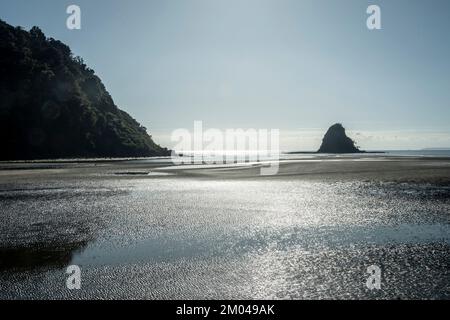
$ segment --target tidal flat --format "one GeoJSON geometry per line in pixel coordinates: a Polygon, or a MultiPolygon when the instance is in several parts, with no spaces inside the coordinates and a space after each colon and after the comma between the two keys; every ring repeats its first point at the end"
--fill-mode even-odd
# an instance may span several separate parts
{"type": "Polygon", "coordinates": [[[259,176],[261,164],[225,166],[172,166],[169,159],[33,162],[0,163],[0,299],[450,299],[450,157],[407,157],[358,155],[346,157],[329,156],[291,157],[280,161],[278,175],[259,176]],[[80,291],[66,288],[66,267],[77,264],[82,270],[80,291]],[[367,268],[372,265],[379,266],[382,272],[380,291],[367,289],[367,268]]]}

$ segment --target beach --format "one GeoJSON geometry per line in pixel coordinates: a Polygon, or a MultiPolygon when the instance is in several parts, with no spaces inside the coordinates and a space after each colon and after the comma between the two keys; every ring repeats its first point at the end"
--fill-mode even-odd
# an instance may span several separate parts
{"type": "Polygon", "coordinates": [[[271,176],[260,176],[260,170],[266,163],[173,166],[169,158],[77,161],[5,162],[0,164],[0,298],[7,299],[324,299],[450,299],[450,157],[424,156],[361,155],[344,156],[318,155],[291,155],[280,160],[278,174],[271,176]],[[66,288],[66,267],[77,264],[82,269],[82,286],[79,291],[66,288]],[[366,286],[368,266],[376,265],[382,270],[381,289],[373,291],[366,286]]]}

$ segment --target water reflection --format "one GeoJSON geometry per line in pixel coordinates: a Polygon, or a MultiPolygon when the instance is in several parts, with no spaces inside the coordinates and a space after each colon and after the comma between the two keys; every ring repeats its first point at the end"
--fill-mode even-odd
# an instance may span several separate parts
{"type": "Polygon", "coordinates": [[[36,184],[0,193],[0,284],[0,298],[73,298],[73,293],[66,289],[64,268],[69,264],[82,265],[84,288],[78,294],[85,298],[176,298],[180,299],[211,298],[371,298],[363,285],[366,265],[376,263],[383,268],[387,282],[380,297],[448,297],[448,264],[450,253],[449,186],[417,184],[379,184],[368,182],[313,182],[297,180],[239,180],[138,178],[131,180],[102,180],[88,179],[72,182],[60,180],[51,187],[36,184]]]}
{"type": "Polygon", "coordinates": [[[20,272],[25,271],[33,271],[37,269],[57,269],[66,267],[70,262],[75,254],[81,252],[87,245],[88,241],[81,241],[83,242],[50,244],[46,243],[36,243],[31,246],[10,248],[0,248],[0,271],[20,272]]]}

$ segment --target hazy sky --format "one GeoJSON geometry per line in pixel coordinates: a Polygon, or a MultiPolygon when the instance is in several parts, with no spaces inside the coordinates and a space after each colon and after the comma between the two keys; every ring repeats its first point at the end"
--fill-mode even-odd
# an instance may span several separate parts
{"type": "Polygon", "coordinates": [[[450,1],[365,0],[280,0],[71,0],[0,0],[0,18],[11,24],[27,28],[37,24],[48,35],[66,43],[100,76],[118,106],[128,112],[149,129],[158,142],[170,147],[169,133],[178,127],[192,129],[194,120],[202,120],[205,127],[224,128],[276,128],[281,130],[281,145],[283,149],[317,149],[324,129],[335,122],[342,122],[361,147],[369,149],[398,148],[450,147],[450,1]],[[82,30],[66,29],[66,7],[71,4],[80,5],[82,14],[82,30]],[[382,30],[369,31],[366,26],[368,4],[381,6],[382,30]]]}

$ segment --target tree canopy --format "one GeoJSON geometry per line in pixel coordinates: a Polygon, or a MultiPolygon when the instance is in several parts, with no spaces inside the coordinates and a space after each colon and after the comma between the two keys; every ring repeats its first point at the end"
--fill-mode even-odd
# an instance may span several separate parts
{"type": "Polygon", "coordinates": [[[12,27],[0,19],[0,130],[3,143],[0,160],[82,157],[129,157],[167,155],[169,151],[154,143],[147,130],[128,114],[117,107],[101,81],[94,71],[86,66],[82,58],[74,56],[68,46],[52,38],[47,38],[38,27],[34,27],[28,32],[18,27],[12,27]]]}

